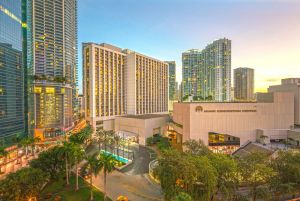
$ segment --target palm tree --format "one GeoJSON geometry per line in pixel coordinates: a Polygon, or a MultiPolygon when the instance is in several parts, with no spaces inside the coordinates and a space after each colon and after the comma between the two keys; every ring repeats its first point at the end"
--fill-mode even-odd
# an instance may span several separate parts
{"type": "Polygon", "coordinates": [[[35,151],[36,143],[40,142],[41,140],[41,138],[39,137],[28,137],[28,140],[30,144],[31,148],[32,156],[35,156],[35,151]]]}
{"type": "Polygon", "coordinates": [[[116,161],[114,157],[110,154],[106,154],[102,153],[99,158],[100,162],[100,166],[102,170],[103,168],[104,180],[104,201],[108,200],[107,199],[106,190],[106,186],[107,174],[111,173],[114,169],[115,164],[116,166],[116,161]]]}
{"type": "MultiPolygon", "coordinates": [[[[0,147],[0,157],[4,158],[3,162],[4,164],[4,169],[3,173],[5,173],[6,169],[6,164],[8,152],[6,151],[4,147],[0,147]]],[[[0,168],[0,173],[2,173],[2,164],[0,164],[1,165],[0,168]]]]}
{"type": "Polygon", "coordinates": [[[117,155],[119,158],[119,146],[121,139],[119,135],[115,135],[114,138],[114,142],[116,146],[117,150],[117,155]]]}
{"type": "Polygon", "coordinates": [[[36,148],[36,143],[38,143],[42,141],[43,140],[39,137],[35,137],[34,140],[35,146],[36,148]]]}
{"type": "MultiPolygon", "coordinates": [[[[20,163],[19,160],[19,148],[22,147],[21,142],[21,138],[18,136],[14,136],[16,137],[12,137],[14,138],[12,139],[15,144],[16,144],[17,148],[17,164],[19,164],[20,163]]],[[[22,165],[22,159],[21,161],[21,165],[22,165]]]]}
{"type": "Polygon", "coordinates": [[[95,140],[98,144],[98,149],[100,152],[102,144],[105,142],[105,135],[106,135],[104,130],[100,129],[102,130],[99,130],[97,131],[95,136],[95,140]]]}
{"type": "Polygon", "coordinates": [[[64,141],[63,146],[61,146],[59,151],[59,155],[63,157],[65,161],[66,180],[66,184],[68,187],[69,183],[69,166],[71,162],[72,156],[74,152],[74,144],[69,142],[65,142],[64,141]]]}
{"type": "Polygon", "coordinates": [[[89,170],[90,176],[90,199],[91,201],[94,200],[93,193],[93,176],[96,176],[101,170],[101,166],[100,161],[97,156],[97,154],[95,154],[91,156],[86,156],[86,158],[89,170]]]}
{"type": "Polygon", "coordinates": [[[25,150],[26,160],[28,157],[28,147],[31,145],[32,141],[29,137],[26,137],[22,139],[21,142],[20,141],[22,147],[26,149],[25,150]]]}
{"type": "Polygon", "coordinates": [[[79,189],[78,180],[79,175],[78,170],[78,166],[79,160],[80,162],[82,158],[83,160],[84,154],[85,154],[84,149],[82,149],[79,145],[75,145],[73,151],[72,149],[75,161],[75,165],[76,177],[76,182],[75,191],[77,191],[79,189]]]}

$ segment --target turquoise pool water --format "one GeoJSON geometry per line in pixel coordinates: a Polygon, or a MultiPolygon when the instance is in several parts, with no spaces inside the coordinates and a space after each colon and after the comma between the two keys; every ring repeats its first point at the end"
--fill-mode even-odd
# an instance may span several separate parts
{"type": "Polygon", "coordinates": [[[115,155],[116,154],[113,154],[110,152],[103,150],[102,150],[99,152],[106,154],[112,155],[116,160],[124,163],[128,163],[129,160],[123,157],[115,155]]]}

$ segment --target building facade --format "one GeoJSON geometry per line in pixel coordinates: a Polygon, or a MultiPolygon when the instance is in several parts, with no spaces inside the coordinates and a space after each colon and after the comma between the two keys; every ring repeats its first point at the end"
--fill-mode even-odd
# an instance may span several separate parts
{"type": "Polygon", "coordinates": [[[169,66],[169,78],[168,76],[169,80],[168,79],[169,83],[169,100],[173,100],[173,101],[177,99],[177,88],[176,84],[177,86],[176,79],[176,62],[174,61],[165,61],[169,66]]]}
{"type": "Polygon", "coordinates": [[[273,93],[258,94],[258,102],[213,102],[175,103],[173,113],[173,127],[177,134],[177,138],[179,143],[183,142],[190,139],[201,140],[213,150],[223,152],[230,153],[249,140],[254,142],[258,130],[272,130],[273,134],[275,129],[283,129],[287,130],[293,125],[294,119],[294,103],[293,94],[288,92],[279,92],[273,93]]]}
{"type": "Polygon", "coordinates": [[[41,137],[52,137],[71,129],[74,121],[78,117],[77,96],[77,0],[46,1],[42,0],[34,0],[36,1],[27,0],[27,23],[30,40],[27,43],[28,49],[32,51],[27,57],[27,66],[29,77],[33,77],[28,87],[29,99],[32,93],[32,101],[29,101],[28,108],[30,115],[28,121],[34,129],[35,134],[41,137]]]}
{"type": "Polygon", "coordinates": [[[132,114],[139,115],[153,113],[163,113],[168,112],[168,64],[164,62],[141,54],[130,50],[123,50],[126,54],[126,98],[127,114],[132,114]]]}
{"type": "Polygon", "coordinates": [[[24,68],[22,64],[22,10],[21,12],[22,4],[21,0],[10,1],[4,0],[0,0],[0,145],[3,146],[11,144],[12,140],[15,136],[20,136],[25,134],[24,100],[24,68]]]}
{"type": "Polygon", "coordinates": [[[198,72],[202,63],[202,56],[201,51],[194,49],[182,53],[182,84],[182,98],[187,97],[191,95],[196,96],[200,94],[200,88],[198,79],[199,75],[199,73],[198,72]]]}
{"type": "Polygon", "coordinates": [[[210,101],[219,101],[219,102],[231,100],[230,87],[231,89],[231,40],[224,38],[215,41],[208,45],[201,51],[193,49],[183,53],[182,55],[183,71],[183,93],[184,97],[193,96],[193,99],[197,101],[201,100],[210,101]]]}
{"type": "Polygon", "coordinates": [[[78,97],[78,109],[80,118],[83,117],[84,117],[85,106],[84,105],[84,96],[81,94],[79,94],[78,97]]]}
{"type": "Polygon", "coordinates": [[[300,125],[300,78],[288,78],[286,79],[282,79],[281,81],[281,85],[278,85],[270,86],[268,89],[269,92],[289,92],[293,94],[294,98],[295,105],[294,118],[294,123],[296,126],[300,125]]]}
{"type": "Polygon", "coordinates": [[[237,101],[252,101],[255,99],[254,96],[254,69],[244,67],[240,68],[234,69],[234,99],[237,101]]]}
{"type": "Polygon", "coordinates": [[[87,120],[95,127],[100,129],[111,130],[113,129],[113,120],[115,116],[124,115],[126,106],[125,87],[126,76],[125,69],[125,60],[126,54],[122,53],[122,49],[108,44],[97,44],[92,43],[88,44],[83,44],[83,91],[85,106],[85,115],[87,120]]]}
{"type": "Polygon", "coordinates": [[[165,133],[167,128],[166,126],[169,120],[169,115],[167,114],[146,114],[142,115],[128,115],[120,116],[116,117],[115,122],[115,132],[121,134],[119,133],[124,133],[127,138],[131,138],[136,142],[143,145],[146,145],[146,139],[155,135],[165,133]]]}
{"type": "Polygon", "coordinates": [[[114,130],[114,120],[116,116],[121,116],[126,114],[139,115],[157,113],[164,113],[168,111],[168,64],[163,62],[130,50],[126,50],[107,44],[83,43],[83,93],[85,105],[85,118],[97,129],[114,130]]]}

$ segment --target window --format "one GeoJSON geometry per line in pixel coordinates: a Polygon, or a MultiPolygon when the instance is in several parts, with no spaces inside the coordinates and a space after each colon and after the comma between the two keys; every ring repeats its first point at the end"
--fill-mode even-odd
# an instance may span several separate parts
{"type": "Polygon", "coordinates": [[[42,88],[40,87],[34,87],[34,93],[40,94],[41,92],[42,94],[42,88]]]}
{"type": "Polygon", "coordinates": [[[96,125],[103,125],[103,121],[98,121],[97,120],[96,125]]]}
{"type": "Polygon", "coordinates": [[[3,95],[4,93],[4,88],[0,87],[0,95],[3,95]]]}
{"type": "Polygon", "coordinates": [[[55,93],[55,88],[51,87],[46,87],[46,93],[51,94],[55,93]]]}

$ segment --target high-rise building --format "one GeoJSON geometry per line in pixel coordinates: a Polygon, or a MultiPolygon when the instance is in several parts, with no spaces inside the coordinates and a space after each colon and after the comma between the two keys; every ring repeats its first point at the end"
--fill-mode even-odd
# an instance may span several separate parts
{"type": "Polygon", "coordinates": [[[294,99],[294,110],[295,108],[294,115],[294,124],[298,127],[300,124],[300,78],[287,78],[281,80],[281,85],[277,85],[269,86],[268,91],[269,92],[289,92],[293,93],[294,99]]]}
{"type": "Polygon", "coordinates": [[[182,53],[182,81],[182,99],[191,95],[194,96],[198,96],[199,93],[200,95],[200,90],[199,81],[197,80],[199,76],[199,72],[200,66],[202,62],[202,55],[200,50],[194,49],[192,49],[182,53]]]}
{"type": "MultiPolygon", "coordinates": [[[[125,114],[125,75],[126,77],[125,68],[125,55],[120,48],[107,44],[84,43],[83,46],[83,93],[85,100],[85,115],[87,120],[95,127],[100,129],[111,130],[113,129],[113,120],[116,115],[121,115],[125,114]]],[[[130,79],[135,80],[132,76],[130,79]]]]}
{"type": "Polygon", "coordinates": [[[141,54],[130,50],[123,50],[127,54],[126,59],[126,79],[127,77],[126,86],[126,94],[127,114],[137,114],[137,115],[153,113],[162,113],[168,111],[168,64],[164,62],[141,54]]]}
{"type": "Polygon", "coordinates": [[[235,100],[240,101],[249,101],[254,100],[254,69],[243,67],[235,69],[234,70],[234,94],[235,100]]]}
{"type": "Polygon", "coordinates": [[[24,71],[22,63],[22,14],[21,10],[22,6],[22,1],[20,0],[9,1],[5,0],[0,0],[0,146],[12,144],[13,137],[22,135],[25,133],[24,106],[24,82],[23,75],[24,71]]]}
{"type": "Polygon", "coordinates": [[[84,110],[85,112],[84,105],[84,98],[82,94],[79,94],[78,97],[78,107],[79,115],[80,117],[84,117],[84,110]]]}
{"type": "Polygon", "coordinates": [[[169,67],[169,79],[168,77],[169,81],[169,100],[173,100],[172,101],[176,100],[176,62],[174,61],[166,61],[164,62],[168,63],[169,67]]]}
{"type": "Polygon", "coordinates": [[[183,53],[182,55],[183,71],[183,97],[193,96],[193,100],[210,100],[222,102],[223,101],[230,101],[231,75],[231,41],[225,38],[223,39],[219,39],[208,45],[201,51],[193,49],[183,53]]]}
{"type": "Polygon", "coordinates": [[[169,66],[169,75],[168,79],[169,85],[169,111],[172,111],[173,109],[173,102],[177,102],[178,98],[178,90],[177,92],[178,85],[176,81],[176,62],[174,61],[165,61],[169,66]]]}
{"type": "Polygon", "coordinates": [[[46,0],[27,0],[27,23],[29,35],[26,37],[29,39],[27,43],[28,49],[33,49],[27,56],[27,65],[28,73],[32,79],[28,87],[29,99],[32,93],[32,102],[29,102],[29,121],[35,129],[35,134],[41,137],[51,137],[69,130],[73,125],[74,118],[77,117],[77,57],[77,0],[62,0],[58,1],[46,0]]]}
{"type": "Polygon", "coordinates": [[[139,115],[153,113],[163,113],[168,111],[168,64],[163,62],[130,50],[126,50],[107,44],[83,43],[83,84],[84,88],[83,93],[85,100],[85,118],[90,121],[94,128],[109,130],[114,130],[114,120],[116,116],[128,114],[139,115]]]}

